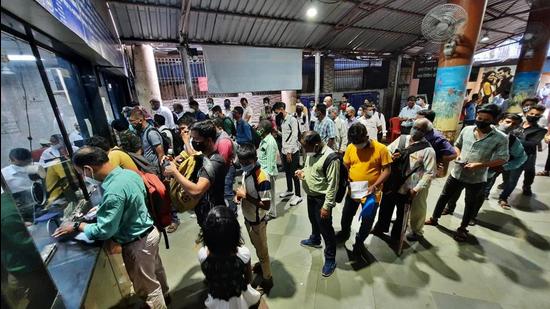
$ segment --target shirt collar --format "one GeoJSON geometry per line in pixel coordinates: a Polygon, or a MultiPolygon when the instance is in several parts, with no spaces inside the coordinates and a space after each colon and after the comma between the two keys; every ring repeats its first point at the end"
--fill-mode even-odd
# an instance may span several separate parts
{"type": "Polygon", "coordinates": [[[102,182],[101,185],[102,189],[106,190],[106,187],[105,187],[111,179],[122,172],[122,168],[117,166],[112,170],[102,182]]]}

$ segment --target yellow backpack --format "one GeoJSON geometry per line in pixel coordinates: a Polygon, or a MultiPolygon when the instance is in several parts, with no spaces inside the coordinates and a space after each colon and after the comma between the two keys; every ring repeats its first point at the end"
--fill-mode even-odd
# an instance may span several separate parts
{"type": "MultiPolygon", "coordinates": [[[[170,198],[175,209],[179,212],[184,212],[192,209],[196,207],[201,198],[189,195],[173,177],[170,181],[170,198]]],[[[179,155],[184,158],[180,164],[176,163],[179,172],[186,178],[193,182],[198,180],[197,174],[202,166],[203,158],[202,154],[190,155],[184,151],[179,155]]]]}

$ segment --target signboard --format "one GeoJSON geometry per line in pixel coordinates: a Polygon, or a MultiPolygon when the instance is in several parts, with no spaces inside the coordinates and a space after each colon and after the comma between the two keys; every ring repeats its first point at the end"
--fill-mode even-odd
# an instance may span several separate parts
{"type": "Polygon", "coordinates": [[[94,50],[113,65],[122,67],[123,63],[122,54],[116,49],[118,44],[108,29],[105,23],[91,2],[91,0],[72,1],[68,0],[35,0],[62,23],[70,29],[87,43],[94,50]]]}
{"type": "Polygon", "coordinates": [[[423,60],[417,61],[416,60],[413,74],[413,78],[418,78],[416,79],[425,78],[435,78],[436,76],[438,64],[438,60],[433,59],[431,60],[423,60]]]}
{"type": "Polygon", "coordinates": [[[198,81],[199,91],[203,92],[207,92],[208,90],[208,86],[207,77],[198,77],[198,81]]]}

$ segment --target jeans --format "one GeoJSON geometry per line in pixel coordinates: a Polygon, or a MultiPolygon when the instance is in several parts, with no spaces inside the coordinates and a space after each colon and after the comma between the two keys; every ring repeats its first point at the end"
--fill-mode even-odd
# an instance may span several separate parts
{"type": "Polygon", "coordinates": [[[547,159],[546,161],[544,170],[546,171],[550,171],[550,144],[548,147],[548,152],[547,159]]]}
{"type": "MultiPolygon", "coordinates": [[[[345,201],[341,220],[342,232],[346,234],[350,234],[351,226],[352,221],[360,205],[360,203],[350,198],[349,194],[348,194],[345,201]]],[[[355,240],[355,244],[361,244],[365,241],[369,234],[371,230],[374,220],[378,206],[377,203],[371,217],[363,218],[361,220],[360,228],[356,236],[355,240]]]]}
{"type": "Polygon", "coordinates": [[[296,196],[301,196],[300,184],[300,180],[295,176],[295,172],[299,166],[300,155],[300,151],[296,151],[296,152],[292,154],[292,158],[291,162],[287,162],[286,158],[286,154],[281,153],[281,159],[286,178],[287,188],[287,192],[293,192],[293,187],[292,185],[294,181],[294,191],[296,196]]]}
{"type": "Polygon", "coordinates": [[[488,177],[487,180],[487,182],[484,189],[484,193],[486,197],[489,196],[491,190],[496,180],[501,173],[499,172],[495,172],[492,177],[488,177]]]}
{"type": "Polygon", "coordinates": [[[229,167],[225,176],[224,196],[226,203],[226,204],[237,216],[237,206],[234,201],[234,193],[233,188],[235,177],[236,170],[234,165],[232,163],[229,167]]]}
{"type": "Polygon", "coordinates": [[[467,227],[470,221],[475,218],[484,201],[484,197],[483,195],[486,182],[472,184],[461,181],[449,175],[445,184],[441,194],[437,202],[431,218],[438,219],[440,218],[445,207],[452,197],[456,196],[457,192],[461,192],[464,188],[466,190],[464,215],[462,220],[461,227],[467,227]]]}
{"type": "Polygon", "coordinates": [[[323,220],[320,216],[320,211],[324,203],[324,196],[307,196],[308,215],[309,219],[312,226],[312,232],[310,239],[317,241],[321,241],[321,235],[325,243],[325,247],[324,254],[326,260],[335,260],[336,252],[336,241],[334,229],[332,225],[332,212],[330,213],[329,218],[323,220]]]}
{"type": "Polygon", "coordinates": [[[528,156],[527,161],[523,164],[522,168],[524,172],[523,189],[524,190],[530,190],[536,174],[535,168],[536,162],[536,153],[534,154],[528,154],[528,156]]]}
{"type": "Polygon", "coordinates": [[[504,187],[499,197],[499,200],[507,201],[507,200],[515,188],[523,171],[523,166],[514,170],[506,171],[503,175],[504,183],[504,187]]]}
{"type": "Polygon", "coordinates": [[[403,226],[404,212],[404,205],[408,200],[408,196],[401,194],[392,192],[390,193],[384,193],[381,203],[380,207],[378,220],[375,226],[375,229],[380,231],[387,232],[389,228],[394,209],[395,208],[397,209],[396,212],[397,217],[392,227],[391,236],[392,240],[399,240],[403,226]]]}

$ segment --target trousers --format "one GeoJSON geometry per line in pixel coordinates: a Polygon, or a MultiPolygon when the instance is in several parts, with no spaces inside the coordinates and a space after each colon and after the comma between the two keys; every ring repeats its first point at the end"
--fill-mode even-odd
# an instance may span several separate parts
{"type": "Polygon", "coordinates": [[[336,241],[335,232],[332,223],[332,211],[330,214],[329,218],[323,220],[320,216],[320,211],[323,205],[324,201],[324,196],[310,196],[308,195],[307,199],[308,213],[308,217],[312,227],[312,233],[310,237],[312,239],[320,241],[322,236],[325,243],[324,255],[326,260],[335,260],[336,252],[336,241]]]}
{"type": "MultiPolygon", "coordinates": [[[[351,199],[349,192],[345,201],[341,220],[342,232],[349,235],[350,234],[351,226],[352,221],[360,205],[360,203],[351,199]]],[[[378,204],[376,204],[375,208],[371,217],[362,217],[359,231],[356,233],[355,244],[361,244],[365,241],[369,234],[371,230],[374,220],[378,206],[378,204]]]]}
{"type": "Polygon", "coordinates": [[[267,225],[267,221],[261,221],[261,223],[254,225],[249,224],[245,219],[245,225],[249,235],[251,241],[256,251],[256,255],[257,255],[260,262],[263,276],[264,279],[268,279],[272,277],[269,254],[268,249],[266,229],[267,225]]]}

